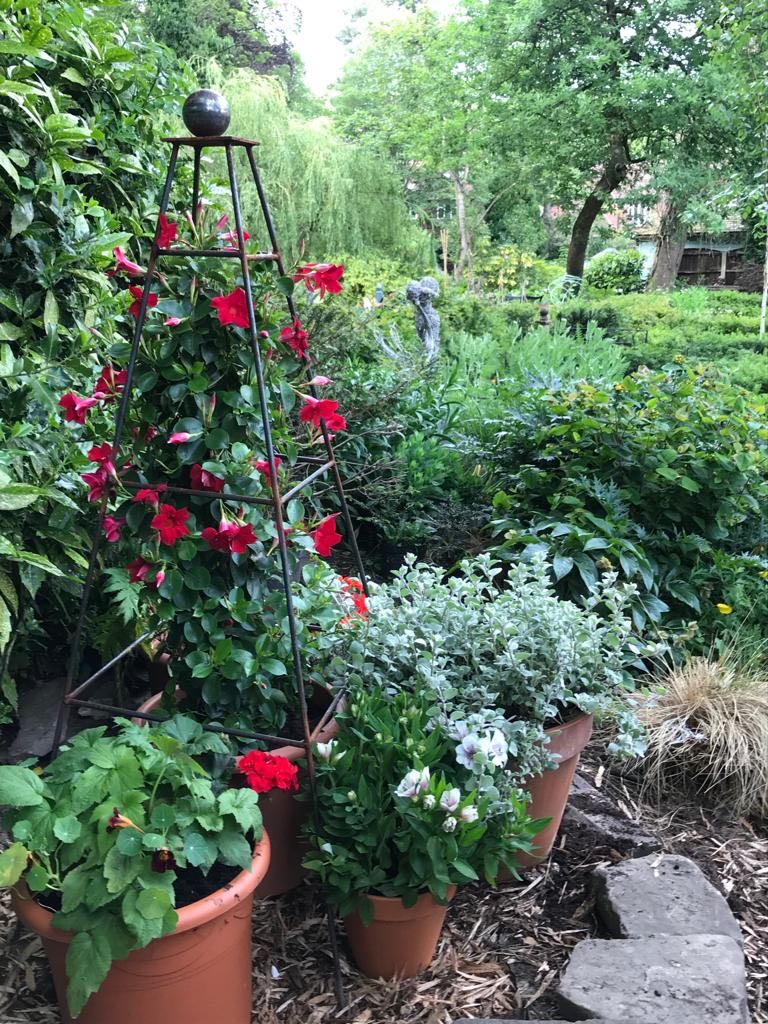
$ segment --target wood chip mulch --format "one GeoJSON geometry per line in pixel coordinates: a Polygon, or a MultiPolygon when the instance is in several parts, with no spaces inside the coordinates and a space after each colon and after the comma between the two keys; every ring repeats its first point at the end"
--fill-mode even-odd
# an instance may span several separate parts
{"type": "MultiPolygon", "coordinates": [[[[434,963],[422,976],[395,984],[362,978],[351,961],[341,932],[340,945],[347,1010],[337,1011],[324,905],[309,884],[293,894],[259,904],[254,914],[253,1021],[262,1024],[316,1024],[338,1020],[350,1024],[450,1024],[460,1018],[503,1017],[537,1020],[558,1016],[553,994],[572,947],[583,939],[600,933],[592,914],[589,879],[593,867],[620,859],[615,850],[586,848],[577,835],[564,832],[548,865],[527,871],[522,882],[505,883],[495,890],[481,884],[463,888],[451,906],[434,963]]],[[[768,1024],[768,834],[759,834],[746,822],[714,821],[698,808],[653,809],[638,803],[632,782],[605,771],[598,754],[592,754],[584,766],[584,775],[617,802],[627,817],[661,836],[666,850],[693,857],[727,898],[743,929],[753,1024],[768,1024]]],[[[0,1024],[60,1024],[40,941],[20,929],[4,897],[0,903],[0,962],[6,967],[0,985],[0,1024]]]]}

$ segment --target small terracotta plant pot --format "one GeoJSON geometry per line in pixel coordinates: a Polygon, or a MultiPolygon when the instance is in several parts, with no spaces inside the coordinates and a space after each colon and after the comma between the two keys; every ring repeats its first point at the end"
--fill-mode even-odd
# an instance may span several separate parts
{"type": "Polygon", "coordinates": [[[521,853],[517,855],[518,866],[532,866],[545,860],[551,852],[563,817],[571,785],[581,753],[591,738],[593,720],[591,715],[581,714],[565,724],[545,730],[549,740],[548,748],[550,752],[559,756],[558,766],[530,779],[527,784],[527,789],[531,796],[528,812],[532,819],[549,818],[550,822],[534,839],[533,852],[529,854],[521,853]]]}
{"type": "MultiPolygon", "coordinates": [[[[428,966],[433,959],[448,907],[437,903],[431,893],[425,893],[418,898],[414,906],[406,908],[400,898],[369,896],[373,906],[373,920],[366,926],[355,912],[344,919],[347,936],[355,961],[362,973],[369,977],[388,979],[413,977],[428,966]]],[[[449,901],[455,895],[456,887],[451,885],[448,890],[449,901]]]]}
{"type": "MultiPolygon", "coordinates": [[[[259,794],[259,803],[264,827],[270,837],[272,856],[267,872],[254,894],[256,898],[263,899],[285,893],[295,888],[307,874],[301,863],[309,848],[301,836],[301,829],[310,812],[309,802],[297,800],[292,792],[275,789],[268,793],[259,794]]],[[[293,764],[305,756],[304,748],[295,746],[282,746],[269,751],[272,755],[284,757],[293,764]]],[[[317,741],[326,743],[338,733],[338,723],[332,718],[317,736],[317,741]]],[[[332,699],[330,693],[317,692],[312,702],[314,710],[324,713],[332,699]]],[[[149,715],[159,707],[163,694],[157,692],[136,710],[149,715]]],[[[344,708],[343,698],[338,707],[344,708]]]]}
{"type": "Polygon", "coordinates": [[[176,930],[114,963],[100,989],[89,1000],[75,1021],[67,1014],[65,957],[72,934],[52,927],[52,914],[33,899],[23,883],[13,889],[13,906],[22,923],[41,937],[50,965],[64,1024],[212,1024],[250,1024],[252,1008],[251,915],[255,889],[267,871],[270,859],[270,842],[266,832],[255,848],[250,871],[242,871],[227,885],[203,899],[179,909],[176,930]]]}

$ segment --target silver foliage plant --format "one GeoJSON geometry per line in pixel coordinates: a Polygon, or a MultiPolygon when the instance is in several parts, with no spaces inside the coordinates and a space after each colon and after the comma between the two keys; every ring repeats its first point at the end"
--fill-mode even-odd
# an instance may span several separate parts
{"type": "Polygon", "coordinates": [[[445,729],[456,744],[456,758],[476,773],[483,789],[500,787],[502,775],[508,785],[519,785],[524,778],[554,764],[545,744],[544,727],[579,711],[593,714],[598,721],[613,720],[617,727],[615,753],[641,754],[644,743],[643,730],[634,714],[634,682],[630,670],[660,651],[635,635],[627,609],[634,589],[631,585],[617,586],[615,574],[606,574],[583,606],[557,598],[545,559],[511,565],[501,581],[502,566],[486,554],[462,562],[456,575],[418,562],[411,555],[387,584],[373,587],[368,620],[349,636],[331,667],[354,685],[379,685],[393,693],[403,690],[429,693],[433,699],[431,714],[432,725],[445,729]]]}

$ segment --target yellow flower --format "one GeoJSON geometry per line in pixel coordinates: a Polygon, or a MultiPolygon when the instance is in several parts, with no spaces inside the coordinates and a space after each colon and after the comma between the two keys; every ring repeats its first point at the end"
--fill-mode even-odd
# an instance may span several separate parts
{"type": "Polygon", "coordinates": [[[718,603],[716,606],[719,613],[723,615],[727,615],[731,614],[733,610],[732,606],[725,603],[718,603]]]}
{"type": "Polygon", "coordinates": [[[759,574],[760,578],[768,580],[768,570],[764,570],[759,572],[759,574]]]}

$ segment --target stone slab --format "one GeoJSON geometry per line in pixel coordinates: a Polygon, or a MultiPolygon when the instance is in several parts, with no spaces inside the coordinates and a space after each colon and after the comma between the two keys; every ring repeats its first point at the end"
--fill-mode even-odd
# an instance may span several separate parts
{"type": "Polygon", "coordinates": [[[565,1015],[572,1020],[606,1019],[628,1024],[749,1024],[743,956],[737,943],[726,935],[667,936],[619,941],[590,939],[580,942],[575,948],[557,992],[565,1015]]]}
{"type": "Polygon", "coordinates": [[[575,806],[568,805],[563,820],[563,827],[569,834],[576,835],[593,847],[616,851],[621,854],[640,856],[662,850],[662,843],[659,837],[651,835],[633,822],[620,814],[603,812],[586,812],[575,806]]]}
{"type": "Polygon", "coordinates": [[[594,872],[598,913],[611,935],[622,939],[669,935],[717,934],[728,936],[740,943],[741,937],[739,926],[723,896],[713,886],[694,862],[681,855],[653,855],[624,861],[612,866],[596,868],[594,872]]]}

